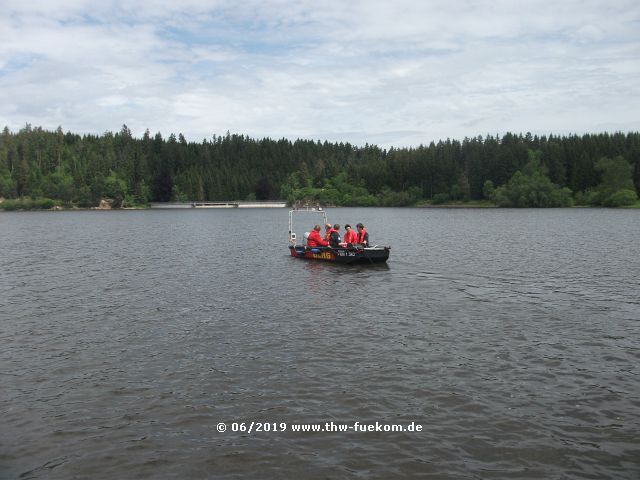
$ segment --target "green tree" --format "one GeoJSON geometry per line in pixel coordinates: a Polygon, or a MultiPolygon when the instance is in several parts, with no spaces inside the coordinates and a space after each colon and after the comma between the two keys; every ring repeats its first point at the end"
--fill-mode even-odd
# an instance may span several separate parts
{"type": "Polygon", "coordinates": [[[75,197],[75,188],[73,176],[67,172],[63,165],[61,165],[56,168],[54,172],[44,176],[40,181],[42,193],[45,197],[61,200],[65,202],[69,202],[75,197]]]}
{"type": "Polygon", "coordinates": [[[555,184],[545,175],[545,171],[539,159],[533,157],[522,170],[515,173],[507,184],[495,189],[492,200],[500,207],[564,207],[572,205],[571,189],[562,188],[555,184]]]}
{"type": "Polygon", "coordinates": [[[28,187],[28,182],[29,176],[31,169],[29,162],[24,153],[20,152],[21,149],[19,149],[18,154],[18,159],[15,165],[13,171],[12,176],[16,183],[16,192],[17,196],[21,196],[29,194],[28,187]]]}
{"type": "Polygon", "coordinates": [[[483,189],[483,197],[488,200],[492,198],[494,194],[495,190],[495,186],[491,180],[487,180],[484,182],[483,189]]]}
{"type": "Polygon", "coordinates": [[[613,158],[602,157],[595,163],[594,168],[600,175],[600,182],[595,188],[591,188],[582,193],[577,196],[577,201],[582,204],[599,205],[610,207],[624,206],[633,204],[637,199],[637,195],[634,187],[633,176],[633,168],[625,158],[621,156],[617,156],[613,158]]]}
{"type": "Polygon", "coordinates": [[[113,200],[112,207],[119,208],[123,205],[123,202],[128,193],[127,183],[124,179],[120,178],[116,172],[111,171],[105,180],[105,189],[104,191],[105,195],[113,200]]]}
{"type": "Polygon", "coordinates": [[[609,196],[604,199],[603,205],[607,207],[616,207],[633,205],[638,199],[638,197],[635,191],[630,189],[620,189],[615,192],[609,196]]]}
{"type": "Polygon", "coordinates": [[[598,160],[595,165],[595,170],[601,173],[601,182],[598,188],[604,192],[614,192],[623,189],[634,189],[632,176],[633,168],[621,155],[611,159],[604,157],[598,160]]]}
{"type": "Polygon", "coordinates": [[[345,143],[263,138],[259,140],[231,133],[196,143],[187,141],[183,135],[150,136],[148,129],[140,139],[134,138],[125,124],[118,132],[82,136],[58,129],[50,132],[28,124],[15,134],[5,127],[0,133],[0,194],[6,197],[49,195],[84,206],[97,204],[102,197],[124,193],[124,204],[138,204],[147,201],[166,201],[172,198],[223,200],[246,198],[253,193],[258,198],[285,198],[289,200],[325,201],[339,205],[383,205],[411,204],[414,198],[445,199],[479,199],[493,195],[487,185],[502,186],[495,190],[506,204],[553,204],[563,197],[562,188],[567,186],[578,192],[575,199],[609,205],[629,201],[635,189],[628,184],[628,168],[619,168],[617,157],[621,156],[635,166],[632,178],[636,187],[640,186],[640,133],[545,137],[508,133],[503,136],[473,137],[462,142],[448,139],[413,148],[382,148],[368,144],[361,148],[345,143]],[[126,188],[121,188],[120,180],[126,181],[126,188]],[[513,179],[518,170],[522,176],[513,179]]]}

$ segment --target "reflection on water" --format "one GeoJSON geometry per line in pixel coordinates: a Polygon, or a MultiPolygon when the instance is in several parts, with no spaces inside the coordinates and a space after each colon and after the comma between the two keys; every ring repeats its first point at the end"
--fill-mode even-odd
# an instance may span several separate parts
{"type": "Polygon", "coordinates": [[[622,210],[541,210],[337,209],[329,212],[330,222],[365,223],[375,240],[392,246],[389,264],[342,266],[291,258],[286,247],[287,216],[284,210],[4,213],[0,215],[0,408],[0,478],[246,477],[365,478],[637,478],[640,473],[638,352],[640,265],[638,211],[622,210]],[[423,432],[218,432],[217,424],[249,422],[421,423],[423,432]]]}

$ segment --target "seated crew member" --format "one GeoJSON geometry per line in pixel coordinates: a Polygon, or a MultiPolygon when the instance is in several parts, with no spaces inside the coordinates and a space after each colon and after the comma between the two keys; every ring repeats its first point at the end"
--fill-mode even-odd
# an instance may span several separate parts
{"type": "Polygon", "coordinates": [[[345,233],[343,238],[343,242],[347,244],[353,244],[357,243],[357,235],[355,231],[353,230],[349,224],[345,224],[345,233]]]}
{"type": "Polygon", "coordinates": [[[331,225],[327,223],[325,226],[324,240],[329,241],[332,229],[332,227],[331,225]]]}
{"type": "Polygon", "coordinates": [[[315,225],[314,229],[310,233],[307,239],[307,246],[309,247],[328,246],[328,241],[324,240],[320,235],[321,228],[319,225],[315,225]]]}
{"type": "Polygon", "coordinates": [[[363,224],[358,222],[357,227],[358,232],[357,237],[357,243],[360,244],[364,245],[365,247],[369,246],[369,236],[365,229],[363,224]]]}
{"type": "Polygon", "coordinates": [[[339,224],[335,224],[331,230],[329,241],[330,246],[336,248],[340,246],[341,239],[340,236],[339,232],[340,226],[339,224]]]}

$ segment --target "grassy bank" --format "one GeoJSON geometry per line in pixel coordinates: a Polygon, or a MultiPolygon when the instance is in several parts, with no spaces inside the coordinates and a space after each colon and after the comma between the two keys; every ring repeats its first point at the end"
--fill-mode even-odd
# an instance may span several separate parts
{"type": "Polygon", "coordinates": [[[15,199],[6,199],[0,202],[0,210],[10,211],[21,210],[45,210],[62,209],[62,202],[48,198],[40,198],[32,199],[28,197],[15,199]]]}
{"type": "Polygon", "coordinates": [[[428,201],[423,201],[419,202],[414,206],[422,208],[496,208],[496,205],[490,201],[486,200],[481,200],[477,201],[449,201],[444,203],[428,201]]]}
{"type": "Polygon", "coordinates": [[[98,209],[102,210],[109,209],[144,209],[149,208],[149,204],[127,204],[115,208],[111,206],[111,202],[107,200],[101,201],[99,206],[95,207],[79,207],[73,203],[47,198],[37,198],[33,199],[29,197],[24,197],[16,199],[0,199],[0,211],[19,211],[42,210],[93,210],[98,209]]]}

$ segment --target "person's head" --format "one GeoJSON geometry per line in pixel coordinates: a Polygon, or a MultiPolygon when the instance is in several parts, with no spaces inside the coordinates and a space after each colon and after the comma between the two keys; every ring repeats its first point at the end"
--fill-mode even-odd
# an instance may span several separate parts
{"type": "Polygon", "coordinates": [[[338,224],[336,224],[333,226],[334,230],[338,230],[340,229],[340,225],[338,224]]]}
{"type": "Polygon", "coordinates": [[[315,225],[314,228],[314,230],[319,232],[321,229],[320,225],[315,225]]]}
{"type": "Polygon", "coordinates": [[[329,223],[325,224],[325,230],[330,230],[332,228],[331,224],[327,224],[329,223]]]}
{"type": "Polygon", "coordinates": [[[362,223],[358,223],[356,226],[358,230],[359,229],[360,231],[360,229],[364,229],[364,225],[362,223]]]}
{"type": "Polygon", "coordinates": [[[345,225],[345,230],[350,230],[351,228],[352,227],[348,224],[345,225]]]}

